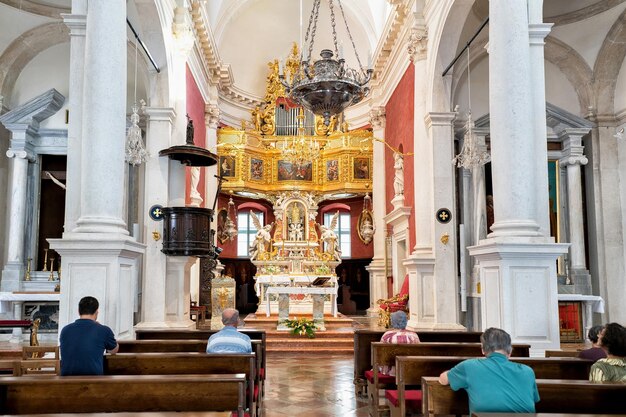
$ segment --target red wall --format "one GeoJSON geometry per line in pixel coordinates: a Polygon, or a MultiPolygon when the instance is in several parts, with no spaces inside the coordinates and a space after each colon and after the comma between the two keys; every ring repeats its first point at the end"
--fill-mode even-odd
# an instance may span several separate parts
{"type": "MultiPolygon", "coordinates": [[[[414,149],[413,143],[414,127],[414,65],[410,64],[387,104],[385,108],[386,114],[385,141],[394,148],[399,149],[401,144],[403,153],[412,153],[414,149]]],[[[412,156],[404,156],[404,189],[405,205],[412,208],[409,222],[410,249],[414,246],[416,241],[415,236],[414,206],[413,208],[414,194],[413,184],[414,178],[414,161],[412,156]]],[[[391,202],[394,196],[393,178],[395,173],[393,151],[385,146],[386,195],[387,199],[387,214],[393,210],[391,202]]]]}
{"type": "MultiPolygon", "coordinates": [[[[205,104],[197,84],[189,68],[187,66],[186,75],[186,103],[187,113],[193,121],[194,129],[194,141],[196,146],[205,148],[206,142],[205,108],[205,104]]],[[[205,193],[205,168],[201,166],[200,173],[200,180],[198,186],[198,191],[201,195],[203,199],[202,206],[207,207],[208,202],[205,193]]],[[[186,204],[190,204],[190,173],[191,167],[186,168],[186,204]]],[[[211,202],[215,196],[210,196],[211,202]]],[[[177,117],[182,116],[177,114],[177,117]]]]}

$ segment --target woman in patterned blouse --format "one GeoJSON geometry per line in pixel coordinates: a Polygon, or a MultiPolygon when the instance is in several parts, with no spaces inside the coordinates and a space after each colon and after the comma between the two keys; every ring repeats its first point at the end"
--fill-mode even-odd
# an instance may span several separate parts
{"type": "MultiPolygon", "coordinates": [[[[408,321],[406,313],[402,311],[396,311],[390,315],[390,325],[393,329],[385,332],[381,338],[381,342],[387,343],[404,344],[419,343],[420,341],[418,336],[414,331],[406,330],[406,326],[408,321]]],[[[395,376],[395,366],[381,366],[379,371],[383,374],[395,376]]]]}
{"type": "Polygon", "coordinates": [[[607,358],[600,359],[592,365],[590,373],[589,380],[593,382],[613,381],[626,383],[626,329],[618,323],[611,323],[606,325],[599,335],[599,344],[607,353],[607,358]]]}

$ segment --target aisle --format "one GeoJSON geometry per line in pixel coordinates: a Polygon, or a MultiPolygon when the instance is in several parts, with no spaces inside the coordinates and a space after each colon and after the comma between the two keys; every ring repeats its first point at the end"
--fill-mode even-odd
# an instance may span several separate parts
{"type": "Polygon", "coordinates": [[[304,355],[276,357],[272,355],[267,358],[267,370],[266,391],[264,405],[264,417],[283,417],[287,416],[308,417],[368,417],[367,399],[355,399],[353,380],[353,358],[344,355],[338,356],[320,355],[302,356],[304,355]]]}

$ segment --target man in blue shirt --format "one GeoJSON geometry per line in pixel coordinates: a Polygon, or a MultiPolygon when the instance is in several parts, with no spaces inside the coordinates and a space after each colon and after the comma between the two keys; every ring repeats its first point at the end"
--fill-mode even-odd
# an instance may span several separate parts
{"type": "Polygon", "coordinates": [[[211,336],[208,341],[206,352],[209,353],[252,353],[251,342],[249,336],[241,333],[237,329],[239,322],[239,313],[236,309],[228,308],[222,312],[222,321],[224,328],[211,336]]]}
{"type": "Polygon", "coordinates": [[[119,346],[111,329],[98,323],[99,303],[94,297],[88,296],[81,299],[79,303],[79,318],[75,322],[67,325],[62,329],[60,337],[61,371],[61,376],[76,375],[103,375],[103,357],[105,350],[113,354],[118,351],[119,346]]]}
{"type": "Polygon", "coordinates": [[[481,335],[482,349],[485,358],[468,359],[460,363],[450,370],[442,373],[439,378],[439,382],[444,385],[449,385],[455,391],[463,388],[468,392],[470,415],[474,412],[504,412],[535,413],[535,405],[539,398],[534,371],[528,366],[508,361],[512,349],[510,335],[503,330],[495,328],[489,328],[481,335]]]}

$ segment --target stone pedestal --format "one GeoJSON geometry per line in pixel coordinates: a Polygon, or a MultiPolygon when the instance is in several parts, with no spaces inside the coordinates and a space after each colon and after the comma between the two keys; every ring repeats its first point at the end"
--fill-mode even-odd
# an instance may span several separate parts
{"type": "Polygon", "coordinates": [[[196,325],[190,318],[190,269],[195,263],[196,257],[174,256],[167,257],[167,271],[165,281],[165,325],[170,328],[187,328],[196,325]]]}
{"type": "Polygon", "coordinates": [[[482,241],[479,245],[468,248],[470,255],[474,256],[480,268],[482,329],[493,327],[502,328],[510,334],[513,343],[531,343],[531,356],[539,356],[547,349],[560,349],[556,268],[556,258],[567,251],[568,244],[543,243],[520,238],[517,242],[489,239],[482,241]]]}
{"type": "Polygon", "coordinates": [[[50,246],[61,255],[63,275],[61,285],[59,329],[78,318],[78,303],[83,296],[95,296],[100,304],[99,321],[111,328],[118,339],[130,339],[134,337],[133,326],[134,300],[140,265],[140,257],[145,249],[142,244],[130,239],[117,239],[101,235],[81,234],[72,238],[49,239],[50,246]]]}
{"type": "MultiPolygon", "coordinates": [[[[370,306],[367,310],[367,316],[372,317],[377,316],[380,309],[377,303],[378,300],[388,298],[387,289],[386,267],[384,259],[378,259],[374,258],[372,262],[366,268],[369,274],[370,306]]],[[[378,233],[383,233],[383,231],[379,231],[378,233]]]]}
{"type": "Polygon", "coordinates": [[[228,308],[235,308],[236,303],[235,299],[236,293],[236,283],[233,278],[226,276],[221,276],[212,280],[211,299],[212,312],[211,321],[211,329],[219,329],[223,328],[222,320],[221,320],[223,311],[228,308]]]}

